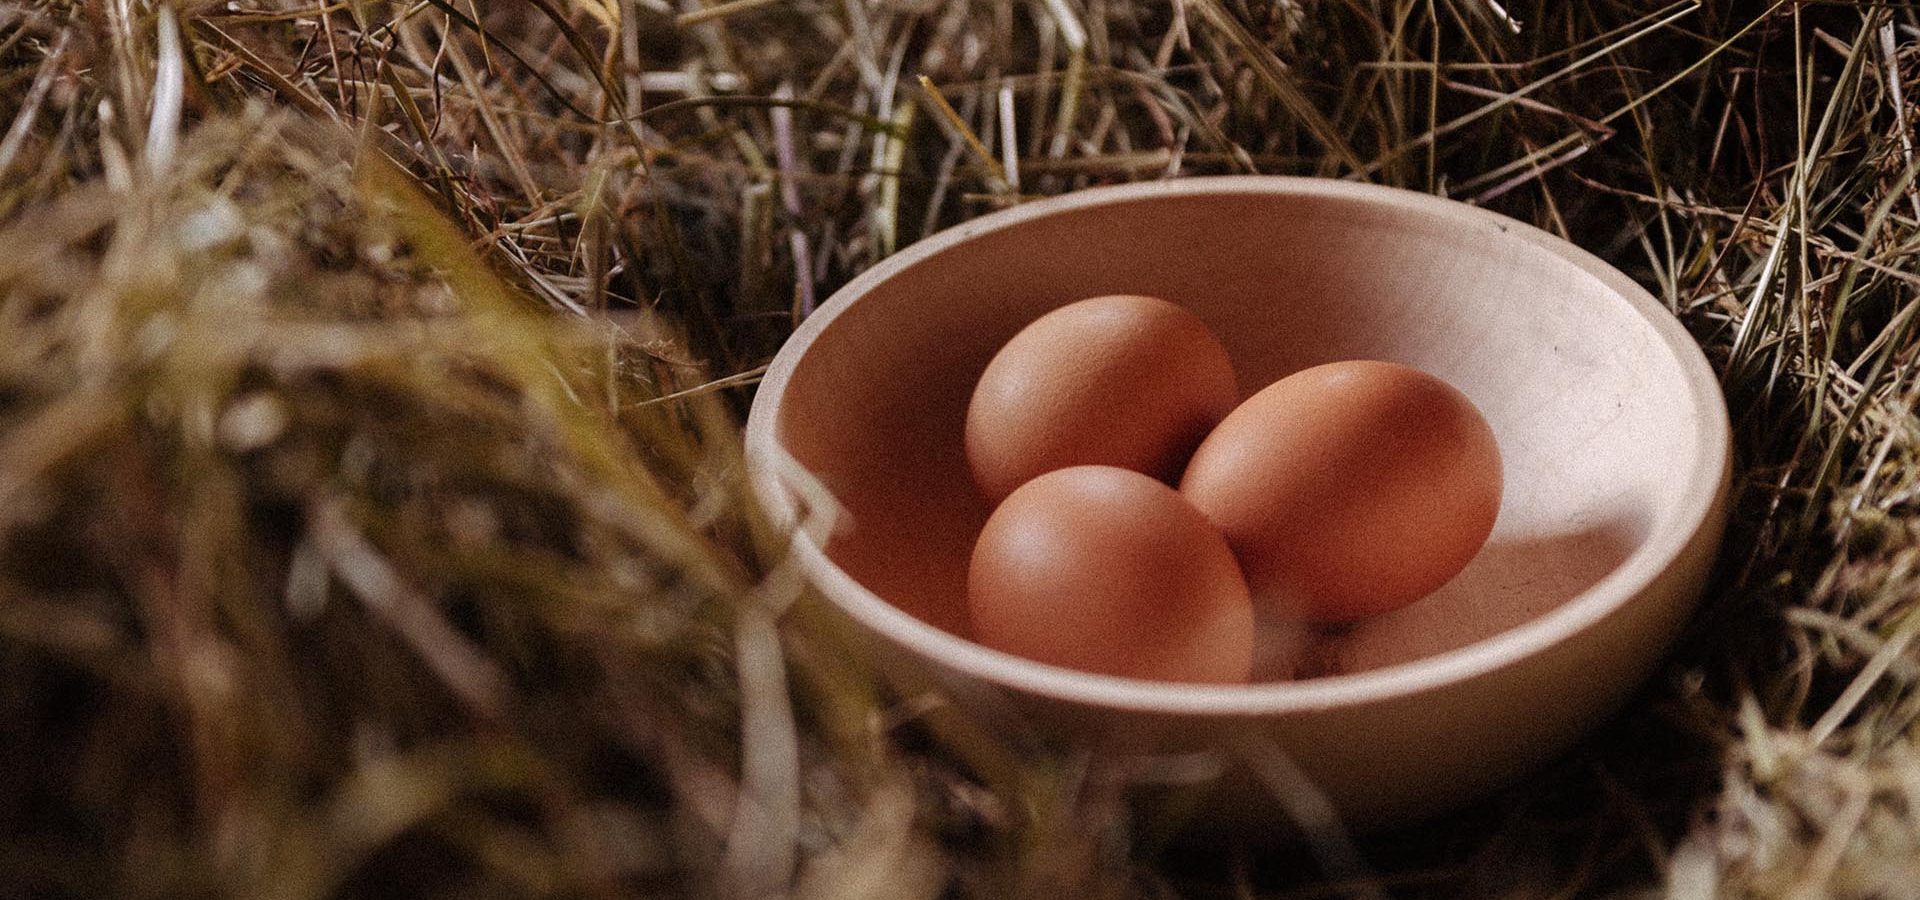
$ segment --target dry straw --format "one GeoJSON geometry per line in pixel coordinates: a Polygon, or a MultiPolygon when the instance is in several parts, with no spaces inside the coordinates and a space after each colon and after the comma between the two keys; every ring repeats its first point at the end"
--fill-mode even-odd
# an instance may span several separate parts
{"type": "Polygon", "coordinates": [[[1372,896],[1911,896],[1920,882],[1920,422],[1915,419],[1920,206],[1914,143],[1920,16],[1901,4],[1379,0],[1373,3],[892,0],[36,2],[0,3],[0,891],[8,896],[1372,896]],[[736,422],[755,375],[796,320],[854,272],[934,229],[1025,197],[1138,178],[1249,171],[1364,178],[1469,199],[1536,222],[1606,256],[1650,285],[1696,334],[1723,375],[1738,433],[1737,520],[1713,591],[1683,646],[1626,713],[1551,769],[1471,811],[1391,836],[1320,835],[1321,856],[1177,840],[1179,816],[1128,817],[1123,788],[1186,773],[1122,770],[1049,750],[1003,723],[961,720],[931,687],[862,662],[783,560],[783,540],[744,502],[736,422]]]}

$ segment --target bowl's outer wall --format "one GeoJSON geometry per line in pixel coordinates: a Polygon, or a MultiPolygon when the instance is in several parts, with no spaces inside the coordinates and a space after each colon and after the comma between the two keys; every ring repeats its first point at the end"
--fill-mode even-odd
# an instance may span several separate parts
{"type": "MultiPolygon", "coordinates": [[[[976,221],[901,254],[836,295],[781,354],[757,398],[747,437],[757,490],[779,511],[790,502],[771,461],[785,447],[846,504],[829,556],[803,541],[798,552],[826,593],[866,627],[943,672],[968,702],[1020,711],[1112,749],[1273,748],[1290,756],[1354,822],[1376,825],[1430,812],[1482,792],[1552,754],[1621,701],[1654,662],[1696,598],[1719,541],[1727,470],[1724,407],[1703,408],[1697,383],[1705,361],[1648,321],[1653,301],[1618,273],[1498,216],[1395,191],[1292,179],[1235,178],[1085,192],[1051,210],[1031,208],[976,221]],[[1534,619],[1581,615],[1593,622],[1478,674],[1317,704],[1284,703],[1225,715],[1141,711],[1040,689],[1011,704],[998,685],[1027,687],[1021,661],[994,662],[919,623],[964,635],[964,563],[988,508],[968,480],[958,431],[974,379],[1004,340],[1048,308],[1109,291],[1155,293],[1188,304],[1218,331],[1234,356],[1245,394],[1306,365],[1354,356],[1393,359],[1433,371],[1461,387],[1488,415],[1501,441],[1510,485],[1490,549],[1440,595],[1366,626],[1332,655],[1348,668],[1383,671],[1331,680],[1395,678],[1396,664],[1421,657],[1471,657],[1491,637],[1534,619]],[[1709,478],[1712,508],[1685,509],[1698,479],[1709,478]],[[921,620],[912,622],[881,606],[876,596],[921,620]]],[[[1269,808],[1259,791],[1223,791],[1226,807],[1269,808]]]]}

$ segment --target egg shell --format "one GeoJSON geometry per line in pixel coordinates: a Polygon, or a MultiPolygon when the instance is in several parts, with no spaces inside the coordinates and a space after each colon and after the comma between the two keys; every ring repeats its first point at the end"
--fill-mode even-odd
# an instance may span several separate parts
{"type": "Polygon", "coordinates": [[[973,638],[989,647],[1054,665],[1107,675],[1180,682],[1245,682],[1251,669],[1254,637],[1253,614],[1245,583],[1224,537],[1174,489],[1146,475],[1115,467],[1081,466],[1052,471],[1024,484],[1001,503],[986,523],[972,555],[967,587],[973,638]]]}
{"type": "Polygon", "coordinates": [[[1319,622],[1352,621],[1403,607],[1438,589],[1466,566],[1491,533],[1500,505],[1502,474],[1500,452],[1492,429],[1466,395],[1440,379],[1410,367],[1382,361],[1342,361],[1305,369],[1268,386],[1234,410],[1193,454],[1180,491],[1223,532],[1241,564],[1256,605],[1281,615],[1319,622]]]}
{"type": "Polygon", "coordinates": [[[997,501],[1039,474],[1075,465],[1116,465],[1176,484],[1191,452],[1239,400],[1235,377],[1226,349],[1198,317],[1169,301],[1137,295],[1110,295],[1079,301],[1051,311],[1022,329],[994,356],[977,383],[965,419],[965,449],[975,481],[986,496],[997,501]]]}

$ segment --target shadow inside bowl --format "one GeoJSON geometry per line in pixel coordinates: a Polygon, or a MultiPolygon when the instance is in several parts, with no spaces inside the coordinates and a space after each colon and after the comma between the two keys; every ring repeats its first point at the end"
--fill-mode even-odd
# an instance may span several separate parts
{"type": "Polygon", "coordinates": [[[1351,674],[1409,662],[1481,641],[1548,613],[1594,586],[1630,556],[1647,534],[1644,521],[1625,513],[1609,520],[1560,533],[1495,535],[1461,574],[1428,597],[1401,610],[1368,619],[1343,633],[1322,638],[1322,646],[1307,655],[1322,667],[1306,675],[1351,674]]]}

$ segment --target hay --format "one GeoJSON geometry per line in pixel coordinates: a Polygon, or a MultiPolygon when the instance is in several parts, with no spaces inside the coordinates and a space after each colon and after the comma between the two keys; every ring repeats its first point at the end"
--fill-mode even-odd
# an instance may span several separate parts
{"type": "Polygon", "coordinates": [[[0,892],[10,896],[692,895],[838,897],[1031,896],[1911,896],[1920,882],[1920,423],[1915,420],[1920,223],[1912,98],[1920,91],[1920,16],[1897,5],[1394,0],[1371,3],[889,0],[238,2],[0,4],[0,829],[0,892]],[[851,275],[932,230],[1014,202],[1100,183],[1224,171],[1356,177],[1458,197],[1535,222],[1622,265],[1679,313],[1723,375],[1737,431],[1736,519],[1713,590],[1682,646],[1625,713],[1546,771],[1472,809],[1326,858],[1169,843],[1165,823],[1126,816],[1123,773],[1036,748],[998,723],[965,722],[926,688],[861,663],[791,570],[739,484],[736,422],[752,382],[794,322],[851,275]]]}

